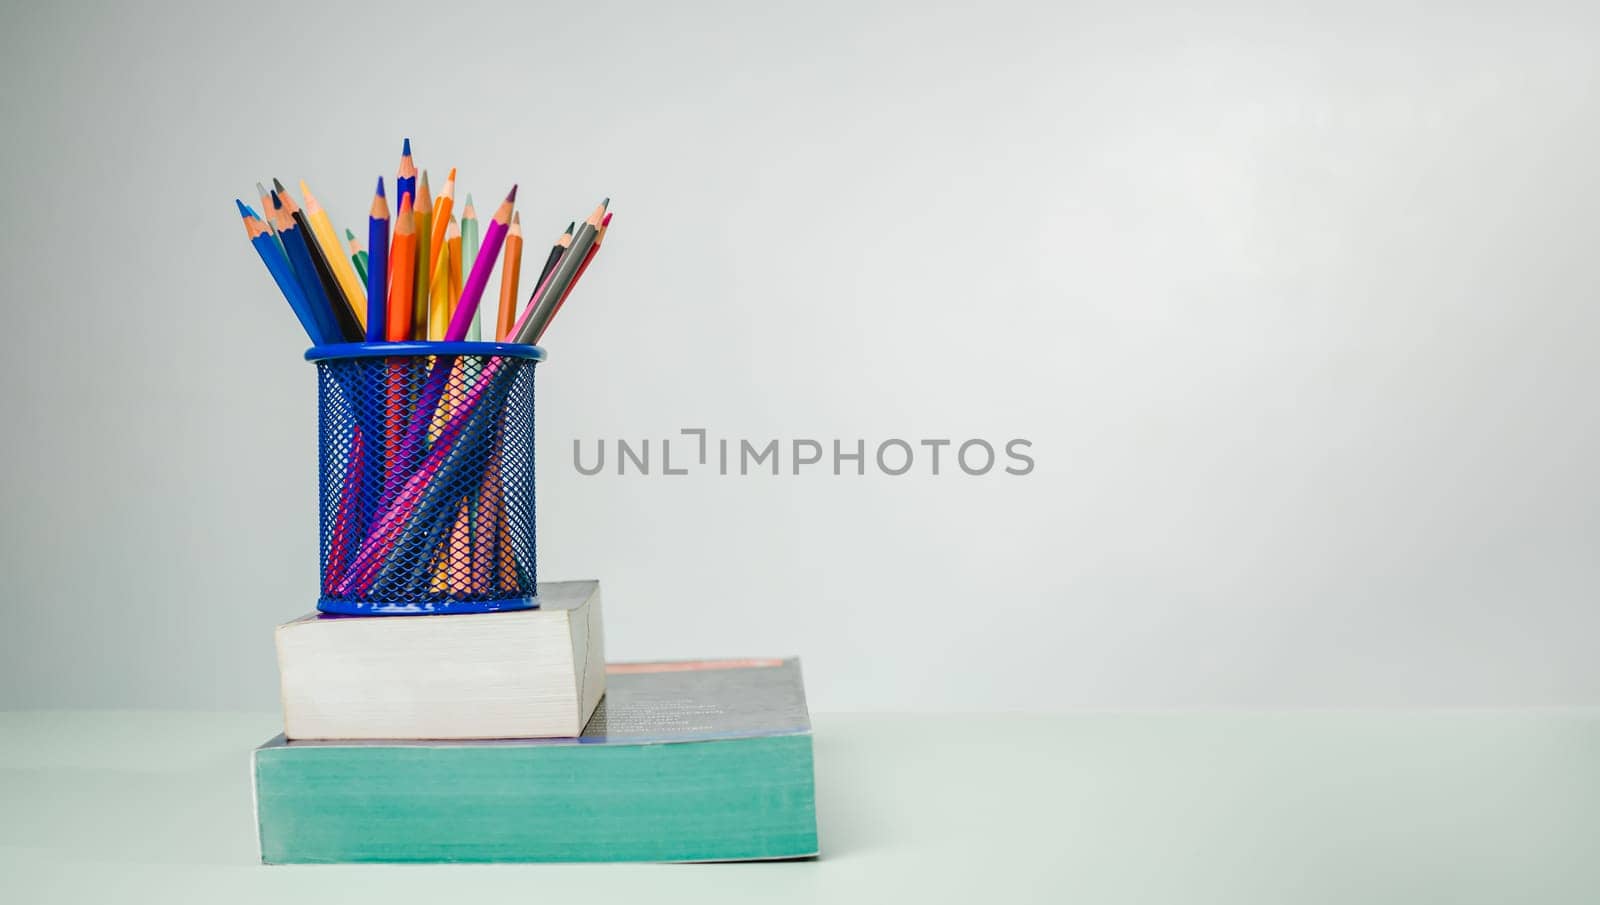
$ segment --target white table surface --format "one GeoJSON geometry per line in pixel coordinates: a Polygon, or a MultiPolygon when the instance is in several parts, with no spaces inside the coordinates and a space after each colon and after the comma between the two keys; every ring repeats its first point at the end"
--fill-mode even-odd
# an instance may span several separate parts
{"type": "Polygon", "coordinates": [[[1600,901],[1600,713],[1566,711],[1257,714],[1093,714],[1058,716],[818,716],[815,720],[821,859],[808,862],[707,865],[260,866],[256,860],[246,753],[278,730],[275,714],[0,712],[0,901],[121,903],[478,902],[574,903],[885,902],[1275,903],[1586,903],[1600,901]]]}

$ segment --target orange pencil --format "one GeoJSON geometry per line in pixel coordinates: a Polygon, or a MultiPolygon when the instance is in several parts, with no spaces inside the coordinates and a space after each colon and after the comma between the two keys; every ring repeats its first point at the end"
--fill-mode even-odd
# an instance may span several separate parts
{"type": "MultiPolygon", "coordinates": [[[[411,340],[413,264],[416,252],[417,240],[411,195],[407,194],[402,200],[395,224],[388,260],[390,279],[387,289],[385,325],[385,340],[398,342],[411,340]]],[[[401,447],[408,423],[405,411],[405,391],[407,364],[395,363],[388,368],[386,394],[385,440],[385,505],[391,488],[398,486],[397,476],[404,470],[413,466],[415,453],[408,453],[404,462],[401,447]]]]}
{"type": "Polygon", "coordinates": [[[452,214],[456,177],[456,169],[452,168],[449,173],[446,184],[438,197],[432,199],[432,215],[433,219],[429,247],[429,273],[437,264],[438,257],[444,245],[446,226],[452,214]]]}
{"type": "Polygon", "coordinates": [[[505,342],[511,331],[515,320],[516,299],[520,275],[520,267],[523,245],[523,237],[520,225],[520,212],[513,216],[504,248],[501,279],[500,296],[495,335],[496,341],[505,342]]]}
{"type": "Polygon", "coordinates": [[[390,278],[389,282],[385,338],[389,341],[406,341],[412,339],[412,303],[415,261],[417,245],[416,227],[411,197],[407,195],[403,200],[397,217],[389,257],[390,278]]]}
{"type": "Polygon", "coordinates": [[[448,275],[448,305],[449,317],[453,317],[461,296],[462,286],[461,265],[463,237],[455,218],[451,218],[447,231],[445,245],[445,253],[447,257],[448,275]]]}

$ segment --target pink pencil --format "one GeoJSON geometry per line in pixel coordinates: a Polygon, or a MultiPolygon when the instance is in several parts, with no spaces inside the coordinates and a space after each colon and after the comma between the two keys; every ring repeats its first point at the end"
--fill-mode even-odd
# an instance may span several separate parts
{"type": "Polygon", "coordinates": [[[456,342],[464,339],[476,312],[487,284],[495,268],[508,229],[518,188],[514,185],[491,219],[480,248],[446,331],[445,342],[456,342]]]}

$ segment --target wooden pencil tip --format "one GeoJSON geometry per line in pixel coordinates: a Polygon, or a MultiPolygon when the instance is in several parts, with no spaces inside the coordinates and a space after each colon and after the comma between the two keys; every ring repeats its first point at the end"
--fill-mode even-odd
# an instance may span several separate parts
{"type": "Polygon", "coordinates": [[[375,193],[377,197],[382,198],[386,197],[385,194],[384,178],[380,175],[377,180],[375,193]]]}
{"type": "Polygon", "coordinates": [[[424,169],[420,171],[419,184],[419,192],[427,190],[429,186],[428,171],[424,169]]]}
{"type": "Polygon", "coordinates": [[[271,201],[275,210],[281,210],[283,206],[282,198],[277,190],[273,190],[270,194],[271,201]]]}
{"type": "Polygon", "coordinates": [[[601,224],[602,228],[608,227],[611,221],[613,214],[608,212],[603,219],[601,224]]]}
{"type": "Polygon", "coordinates": [[[286,189],[279,179],[275,178],[272,181],[275,189],[280,195],[286,193],[286,189]]]}
{"type": "Polygon", "coordinates": [[[514,202],[516,198],[518,189],[518,185],[514,184],[507,195],[505,200],[509,202],[514,202]]]}
{"type": "Polygon", "coordinates": [[[449,184],[453,185],[456,180],[457,172],[456,168],[452,167],[449,172],[447,180],[449,184]]]}
{"type": "Polygon", "coordinates": [[[259,181],[255,183],[257,190],[258,197],[264,198],[268,197],[269,193],[267,189],[259,181]]]}
{"type": "Polygon", "coordinates": [[[345,233],[348,240],[352,241],[356,240],[356,237],[352,230],[346,228],[345,233]]]}
{"type": "Polygon", "coordinates": [[[514,225],[520,226],[520,211],[513,213],[512,221],[514,225]]]}
{"type": "Polygon", "coordinates": [[[403,148],[402,157],[410,157],[412,154],[410,139],[408,137],[403,139],[403,148]]]}
{"type": "Polygon", "coordinates": [[[470,192],[465,195],[464,206],[467,208],[472,208],[474,204],[473,197],[470,192]]]}

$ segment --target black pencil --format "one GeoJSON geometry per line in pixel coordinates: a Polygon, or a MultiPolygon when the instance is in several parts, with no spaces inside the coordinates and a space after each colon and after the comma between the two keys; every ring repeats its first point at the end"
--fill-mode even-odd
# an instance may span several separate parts
{"type": "Polygon", "coordinates": [[[537,280],[534,284],[536,288],[542,284],[559,261],[563,253],[571,244],[576,224],[574,220],[569,225],[564,234],[560,236],[552,248],[537,280]]]}

